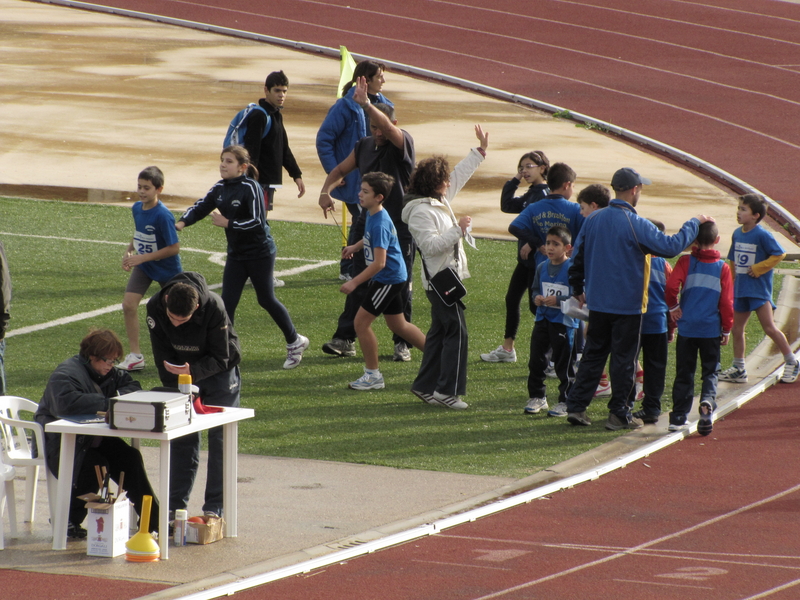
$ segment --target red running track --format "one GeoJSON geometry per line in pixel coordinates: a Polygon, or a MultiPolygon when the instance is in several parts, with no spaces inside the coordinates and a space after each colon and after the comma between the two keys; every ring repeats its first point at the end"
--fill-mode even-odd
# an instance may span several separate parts
{"type": "Polygon", "coordinates": [[[800,456],[797,450],[800,433],[800,415],[795,386],[781,385],[727,417],[708,438],[693,436],[650,457],[575,488],[436,535],[321,570],[236,594],[236,599],[327,600],[334,599],[473,600],[503,599],[594,600],[721,600],[766,598],[784,600],[800,598],[800,456]]]}
{"type": "MultiPolygon", "coordinates": [[[[597,0],[582,2],[563,0],[458,0],[407,0],[392,3],[382,0],[196,0],[105,0],[100,4],[196,21],[336,48],[344,43],[352,52],[438,71],[536,99],[618,125],[689,152],[733,174],[783,203],[793,214],[800,214],[794,171],[800,160],[800,5],[773,0],[710,0],[702,2],[679,0],[597,0]]],[[[609,176],[618,166],[609,164],[609,176]]]]}
{"type": "MultiPolygon", "coordinates": [[[[540,100],[607,121],[689,152],[745,180],[800,215],[800,200],[794,192],[796,164],[800,164],[800,5],[770,0],[635,0],[564,1],[412,0],[390,3],[383,0],[197,0],[109,0],[100,4],[202,22],[331,47],[346,45],[353,52],[441,72],[540,100]]],[[[716,425],[711,438],[694,437],[601,479],[437,535],[328,568],[237,594],[244,599],[470,599],[503,598],[680,600],[757,599],[786,600],[800,598],[800,508],[797,386],[778,386],[716,425]]]]}

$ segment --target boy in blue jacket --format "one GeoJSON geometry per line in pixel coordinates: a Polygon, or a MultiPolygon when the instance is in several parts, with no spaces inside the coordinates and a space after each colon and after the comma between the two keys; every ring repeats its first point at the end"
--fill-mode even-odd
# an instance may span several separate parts
{"type": "Polygon", "coordinates": [[[546,355],[548,348],[552,348],[552,359],[560,382],[558,403],[548,414],[552,416],[566,416],[566,394],[574,377],[573,367],[574,357],[574,337],[578,322],[561,311],[561,302],[570,298],[572,294],[568,281],[568,273],[571,262],[567,256],[572,247],[570,233],[565,226],[554,226],[547,232],[545,245],[546,259],[537,268],[531,291],[534,303],[537,308],[535,323],[531,337],[530,348],[528,387],[529,400],[524,409],[525,414],[537,414],[548,407],[545,392],[545,371],[549,362],[546,355]]]}
{"type": "Polygon", "coordinates": [[[713,430],[712,415],[716,407],[717,373],[720,356],[720,345],[727,345],[733,321],[733,292],[731,272],[714,247],[720,240],[716,223],[708,222],[701,225],[691,256],[682,256],[678,261],[667,283],[666,300],[670,308],[670,318],[677,323],[679,333],[676,344],[676,375],[673,386],[673,409],[669,416],[670,422],[668,429],[673,432],[685,428],[687,415],[692,406],[698,352],[700,357],[702,386],[699,407],[700,417],[697,430],[702,435],[708,435],[713,430]]]}
{"type": "Polygon", "coordinates": [[[547,185],[552,191],[541,200],[528,205],[510,225],[508,231],[525,244],[520,248],[519,255],[525,261],[531,253],[535,253],[536,267],[546,260],[544,243],[548,232],[552,227],[560,225],[566,227],[573,241],[577,237],[584,220],[578,203],[570,202],[574,189],[576,174],[574,170],[564,163],[555,163],[550,167],[547,177],[547,185]]]}

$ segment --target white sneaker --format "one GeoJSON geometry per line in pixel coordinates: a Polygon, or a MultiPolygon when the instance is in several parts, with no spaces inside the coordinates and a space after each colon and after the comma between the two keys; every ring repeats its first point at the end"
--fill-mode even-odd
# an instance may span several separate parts
{"type": "Polygon", "coordinates": [[[365,371],[364,375],[354,382],[349,383],[349,388],[356,390],[362,390],[383,389],[385,386],[384,379],[381,373],[373,374],[368,373],[365,371]]]}
{"type": "Polygon", "coordinates": [[[341,273],[339,276],[339,280],[344,282],[352,280],[352,275],[351,275],[347,273],[341,273]]]}
{"type": "Polygon", "coordinates": [[[548,411],[548,416],[557,417],[567,417],[568,413],[567,405],[563,402],[558,402],[553,408],[548,411]]]}
{"type": "Polygon", "coordinates": [[[484,362],[516,362],[517,358],[515,348],[508,352],[502,345],[489,353],[481,354],[480,357],[484,362]]]}
{"type": "Polygon", "coordinates": [[[554,379],[558,378],[558,376],[555,370],[554,366],[553,362],[549,363],[545,370],[545,374],[546,378],[550,378],[554,379]]]}
{"type": "Polygon", "coordinates": [[[273,286],[276,288],[285,286],[285,281],[283,280],[278,279],[277,277],[273,277],[273,286]]]}
{"type": "Polygon", "coordinates": [[[283,366],[284,369],[292,369],[299,365],[302,359],[303,352],[308,348],[310,343],[308,338],[298,334],[298,339],[291,344],[287,345],[287,357],[283,366]]]}
{"type": "Polygon", "coordinates": [[[798,380],[798,375],[800,375],[800,362],[797,362],[792,365],[785,364],[782,376],[780,380],[783,383],[793,383],[798,380]]]}
{"type": "Polygon", "coordinates": [[[610,382],[606,378],[604,381],[602,378],[594,394],[594,397],[607,397],[612,395],[612,391],[610,382]]]}
{"type": "Polygon", "coordinates": [[[139,354],[129,353],[125,358],[118,366],[119,369],[130,371],[136,371],[144,369],[145,365],[145,361],[143,355],[139,354]]]}
{"type": "Polygon", "coordinates": [[[524,409],[525,414],[538,414],[542,410],[548,408],[548,404],[545,398],[530,398],[527,404],[524,409]]]}
{"type": "Polygon", "coordinates": [[[410,350],[404,342],[398,342],[394,347],[393,362],[408,362],[412,359],[411,355],[410,350]]]}
{"type": "Polygon", "coordinates": [[[457,410],[462,410],[468,408],[468,405],[457,396],[446,395],[439,392],[434,392],[432,396],[437,403],[446,407],[457,410]]]}

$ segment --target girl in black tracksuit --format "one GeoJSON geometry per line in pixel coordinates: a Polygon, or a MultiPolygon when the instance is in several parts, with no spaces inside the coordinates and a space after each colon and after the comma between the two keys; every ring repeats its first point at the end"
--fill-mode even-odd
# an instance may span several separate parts
{"type": "Polygon", "coordinates": [[[283,368],[292,368],[299,364],[302,352],[308,345],[308,339],[298,334],[284,305],[275,297],[273,276],[277,249],[266,220],[262,188],[257,181],[257,172],[250,162],[247,150],[240,146],[229,146],[224,149],[220,158],[220,171],[222,179],[211,188],[205,197],[199,200],[183,214],[175,227],[180,230],[201,220],[210,214],[214,225],[224,228],[227,240],[227,255],[221,294],[228,315],[232,323],[245,283],[249,278],[256,292],[258,302],[270,315],[281,330],[285,338],[289,355],[283,368]]]}

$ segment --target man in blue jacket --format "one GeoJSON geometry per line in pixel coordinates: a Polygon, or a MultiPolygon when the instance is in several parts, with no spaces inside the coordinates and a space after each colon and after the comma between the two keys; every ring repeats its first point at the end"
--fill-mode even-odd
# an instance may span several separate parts
{"type": "MultiPolygon", "coordinates": [[[[368,88],[367,93],[371,103],[382,103],[390,106],[394,106],[381,92],[385,80],[383,75],[384,65],[366,59],[356,65],[352,80],[343,87],[341,96],[329,110],[316,135],[316,149],[321,164],[327,174],[348,157],[359,140],[369,135],[369,120],[364,111],[353,98],[356,89],[354,84],[360,76],[366,78],[368,88]]],[[[345,203],[352,217],[352,223],[355,224],[361,211],[358,196],[361,183],[361,174],[357,168],[345,176],[343,183],[331,191],[330,196],[345,203]]],[[[340,266],[340,279],[348,280],[354,276],[352,259],[342,259],[340,266]]],[[[355,244],[361,238],[355,238],[353,232],[356,227],[352,226],[347,241],[348,246],[355,244]]]]}
{"type": "Polygon", "coordinates": [[[612,385],[612,396],[608,403],[609,415],[605,425],[608,430],[636,429],[644,425],[641,420],[632,416],[628,400],[635,385],[636,359],[638,355],[642,313],[646,310],[650,268],[650,255],[672,258],[695,241],[700,224],[713,219],[702,214],[686,222],[677,234],[667,237],[653,223],[637,214],[635,210],[643,185],[652,183],[631,168],[622,168],[614,174],[611,185],[617,197],[607,207],[593,212],[584,222],[576,245],[578,249],[569,272],[569,282],[577,299],[588,304],[589,316],[586,343],[575,382],[567,397],[568,422],[573,425],[591,425],[585,411],[593,397],[609,355],[611,359],[609,371],[612,385]]]}

